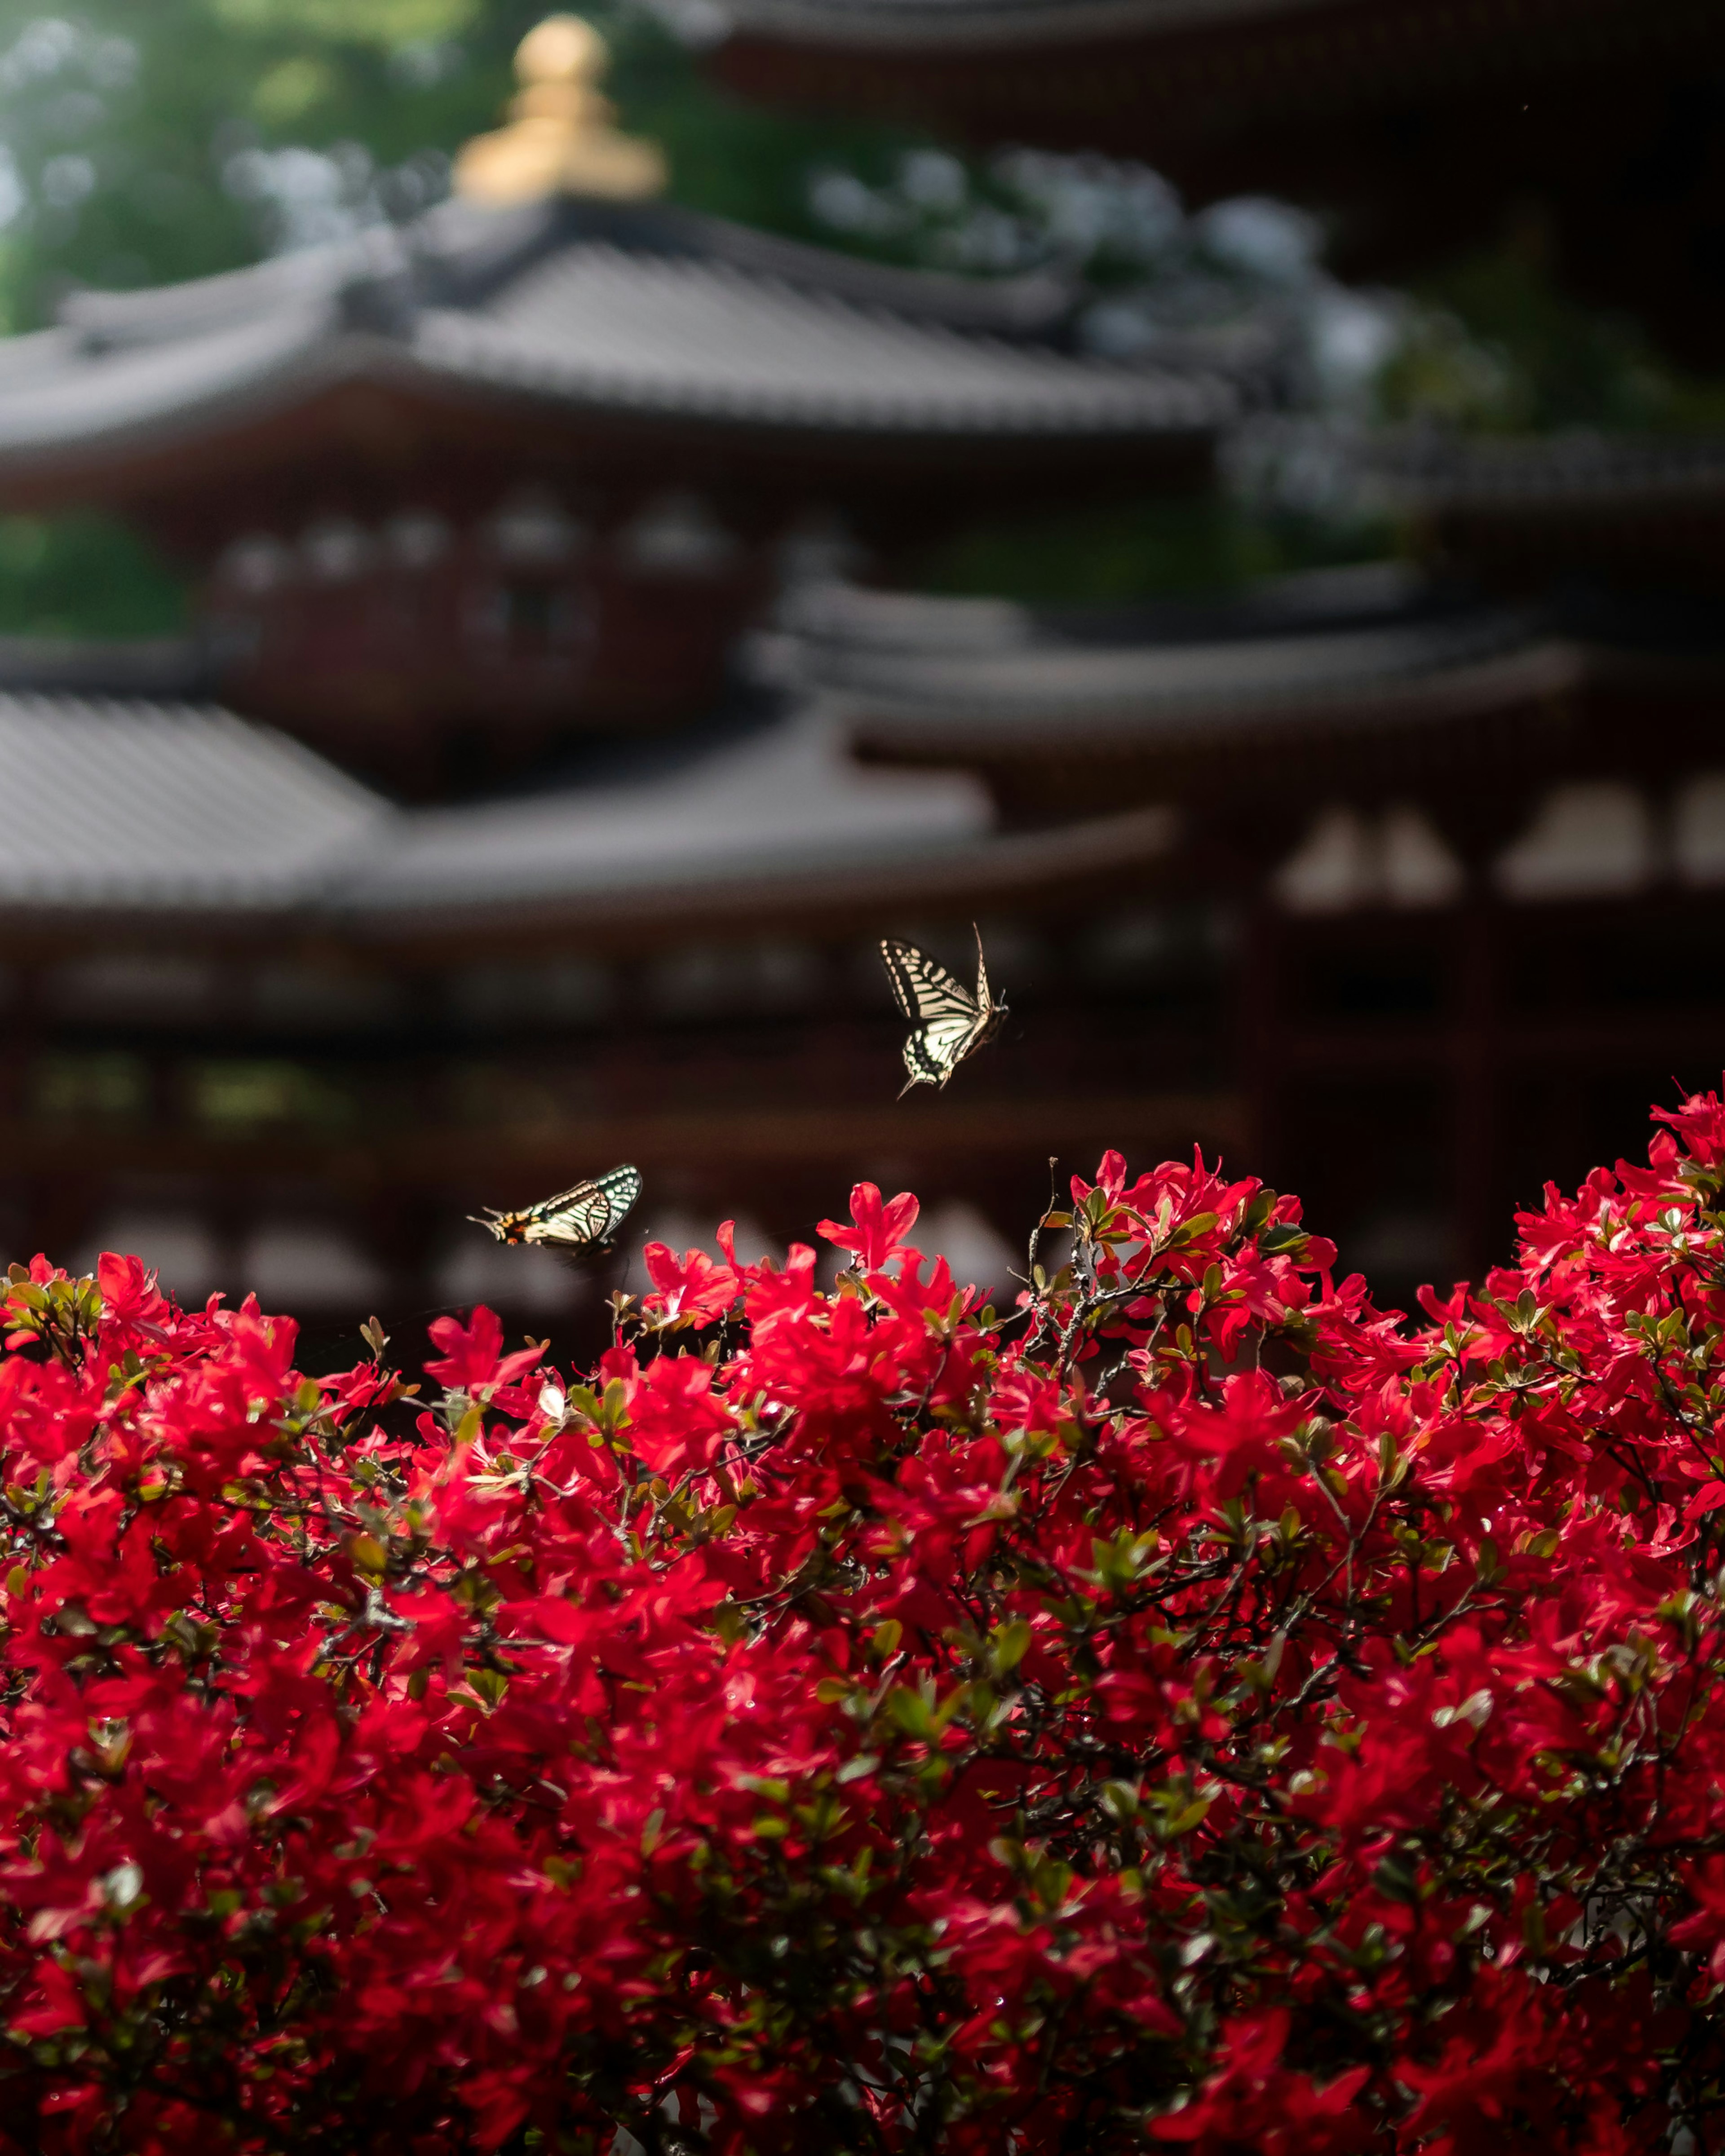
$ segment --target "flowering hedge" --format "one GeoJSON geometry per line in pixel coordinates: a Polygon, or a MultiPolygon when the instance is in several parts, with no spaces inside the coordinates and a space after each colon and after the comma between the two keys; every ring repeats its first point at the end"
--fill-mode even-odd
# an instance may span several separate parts
{"type": "Polygon", "coordinates": [[[908,1249],[916,1202],[858,1187],[833,1294],[800,1247],[781,1270],[649,1250],[654,1292],[619,1309],[618,1343],[583,1382],[564,1383],[485,1312],[438,1323],[429,1407],[374,1358],[336,1379],[296,1375],[291,1325],[245,1310],[176,1311],[135,1260],[106,1257],[94,1281],[14,1267],[0,1395],[5,1532],[0,1814],[0,2150],[402,2151],[650,2149],[1300,2152],[1725,2148],[1725,1106],[1708,1096],[1667,1116],[1650,1155],[1523,1219],[1518,1262],[1410,1324],[1377,1312],[1286,1198],[1194,1164],[1074,1183],[1072,1260],[999,1319],[908,1249]]]}

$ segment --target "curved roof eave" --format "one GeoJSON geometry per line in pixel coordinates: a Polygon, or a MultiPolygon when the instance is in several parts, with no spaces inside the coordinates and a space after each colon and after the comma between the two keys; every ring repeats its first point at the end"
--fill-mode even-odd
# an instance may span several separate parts
{"type": "Polygon", "coordinates": [[[274,418],[347,382],[562,412],[729,434],[767,433],[782,439],[850,437],[924,441],[1201,441],[1226,421],[1233,403],[1224,385],[1203,381],[1136,382],[1074,367],[1069,394],[1019,394],[1010,377],[973,398],[824,398],[818,388],[795,398],[716,388],[708,395],[567,367],[534,352],[439,352],[434,334],[418,345],[364,331],[301,328],[272,339],[234,340],[220,352],[159,347],[93,367],[85,380],[0,396],[0,488],[7,480],[99,466],[110,481],[131,452],[158,463],[163,454],[274,418]]]}
{"type": "Polygon", "coordinates": [[[992,834],[923,852],[864,855],[819,868],[803,860],[752,870],[738,865],[689,879],[478,897],[445,905],[424,901],[394,905],[357,898],[337,915],[362,941],[380,943],[577,925],[598,929],[647,927],[696,918],[707,923],[766,914],[800,918],[884,906],[898,911],[954,900],[964,903],[1085,881],[1130,867],[1147,868],[1174,855],[1182,821],[1177,808],[1158,804],[1042,831],[992,834]]]}
{"type": "Polygon", "coordinates": [[[917,708],[859,695],[852,701],[848,732],[855,745],[866,755],[918,761],[962,757],[994,764],[1080,757],[1186,752],[1197,747],[1217,751],[1300,738],[1412,730],[1535,705],[1581,686],[1589,676],[1586,656],[1577,646],[1552,638],[1498,655],[1409,675],[1302,683],[1276,695],[1255,687],[1078,712],[1050,706],[1001,712],[979,698],[973,710],[917,708]]]}
{"type": "Polygon", "coordinates": [[[277,413],[348,380],[411,377],[411,362],[387,338],[338,330],[320,324],[268,325],[276,335],[210,339],[218,350],[160,345],[103,363],[90,362],[82,379],[63,380],[40,393],[0,393],[0,483],[9,474],[28,475],[73,460],[110,462],[135,447],[154,455],[277,413]]]}

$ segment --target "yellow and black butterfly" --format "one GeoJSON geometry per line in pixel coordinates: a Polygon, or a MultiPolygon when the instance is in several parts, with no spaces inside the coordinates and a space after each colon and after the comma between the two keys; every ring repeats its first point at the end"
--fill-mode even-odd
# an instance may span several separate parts
{"type": "Polygon", "coordinates": [[[543,1245],[579,1253],[608,1242],[641,1194],[642,1179],[638,1168],[626,1163],[519,1211],[500,1211],[488,1208],[485,1216],[468,1216],[506,1244],[543,1245]]]}
{"type": "Polygon", "coordinates": [[[943,1087],[961,1061],[994,1037],[1007,1014],[1007,1006],[992,998],[979,933],[973,925],[977,943],[977,983],[973,993],[934,960],[913,946],[895,939],[882,939],[880,947],[896,1001],[905,1017],[915,1022],[902,1051],[908,1075],[899,1098],[919,1083],[943,1087]]]}

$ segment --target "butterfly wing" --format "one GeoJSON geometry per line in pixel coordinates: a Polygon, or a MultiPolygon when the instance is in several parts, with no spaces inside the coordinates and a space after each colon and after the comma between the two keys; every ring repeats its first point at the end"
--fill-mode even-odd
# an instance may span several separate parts
{"type": "Polygon", "coordinates": [[[909,1076],[904,1091],[918,1082],[942,1086],[967,1052],[974,1038],[978,1023],[974,1014],[938,1019],[913,1029],[905,1043],[904,1059],[909,1076]]]}
{"type": "Polygon", "coordinates": [[[962,1017],[969,1022],[976,1018],[978,1008],[972,993],[946,969],[915,947],[895,939],[883,939],[879,947],[895,996],[903,1016],[921,1024],[962,1017]]]}
{"type": "Polygon", "coordinates": [[[604,1236],[612,1218],[611,1199],[597,1183],[588,1180],[526,1209],[521,1217],[527,1222],[522,1240],[527,1242],[572,1249],[585,1248],[604,1236]]]}
{"type": "Polygon", "coordinates": [[[904,1060],[909,1075],[904,1091],[919,1082],[942,1086],[982,1036],[993,1007],[978,933],[977,991],[974,995],[942,966],[914,947],[893,939],[882,940],[880,950],[902,1014],[916,1022],[905,1045],[904,1060]]]}
{"type": "Polygon", "coordinates": [[[608,1233],[614,1232],[639,1199],[644,1183],[639,1170],[631,1164],[621,1164],[595,1179],[595,1186],[608,1201],[609,1210],[608,1233]]]}

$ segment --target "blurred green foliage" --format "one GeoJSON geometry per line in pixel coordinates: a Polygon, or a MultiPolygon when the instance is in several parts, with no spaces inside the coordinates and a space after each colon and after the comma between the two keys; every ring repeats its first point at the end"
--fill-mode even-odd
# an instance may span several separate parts
{"type": "Polygon", "coordinates": [[[1470,254],[1417,284],[1396,345],[1378,380],[1378,401],[1384,418],[1434,420],[1476,430],[1503,433],[1579,428],[1634,430],[1725,429],[1725,382],[1694,379],[1664,360],[1637,322],[1620,315],[1589,310],[1558,290],[1537,240],[1513,234],[1496,249],[1470,254]]]}
{"type": "Polygon", "coordinates": [[[134,532],[112,520],[89,511],[50,518],[0,516],[0,634],[50,637],[137,638],[175,634],[187,626],[187,594],[181,579],[134,532]]]}
{"type": "Polygon", "coordinates": [[[1251,512],[1219,492],[1199,496],[1175,496],[999,524],[968,532],[929,552],[916,567],[918,588],[962,596],[993,595],[1046,603],[1126,603],[1154,594],[1202,594],[1236,589],[1257,578],[1382,557],[1394,549],[1396,534],[1384,525],[1251,512]]]}
{"type": "MultiPolygon", "coordinates": [[[[512,54],[521,36],[547,11],[543,0],[85,0],[50,15],[30,0],[0,0],[0,330],[25,330],[50,318],[56,298],[71,283],[124,289],[211,273],[244,263],[316,219],[408,214],[439,190],[448,154],[498,120],[513,89],[512,54]]],[[[676,199],[768,228],[816,237],[805,177],[812,159],[838,159],[883,174],[907,140],[886,130],[757,111],[713,87],[665,28],[635,9],[590,9],[608,35],[615,58],[609,88],[629,129],[657,138],[669,151],[676,199]]]]}

